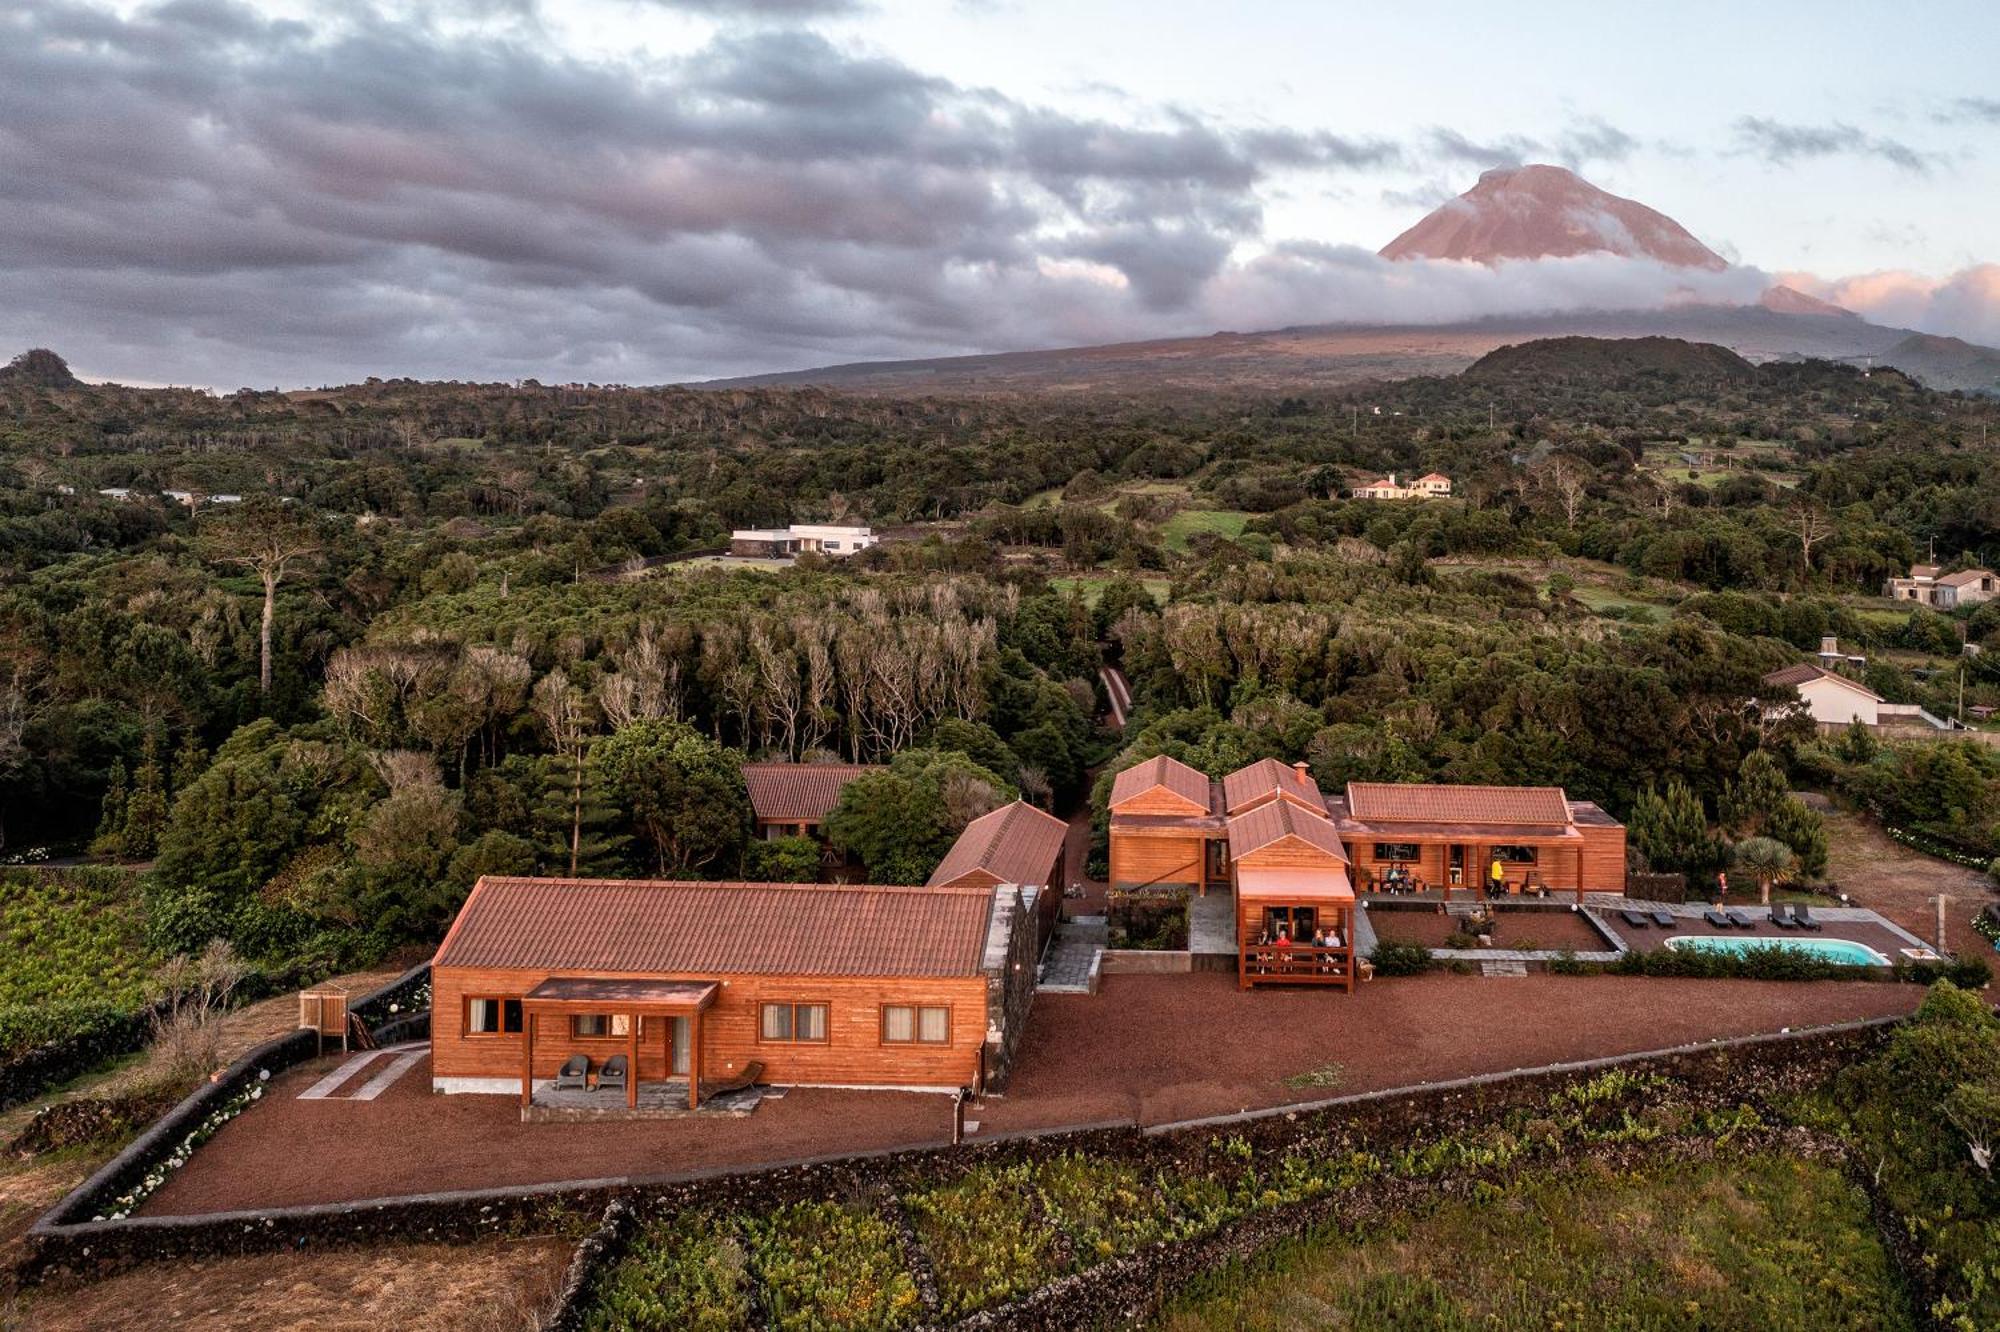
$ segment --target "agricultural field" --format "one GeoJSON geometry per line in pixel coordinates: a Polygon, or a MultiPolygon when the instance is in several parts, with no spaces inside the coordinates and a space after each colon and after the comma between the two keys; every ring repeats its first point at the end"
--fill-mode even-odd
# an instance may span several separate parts
{"type": "Polygon", "coordinates": [[[1196,535],[1207,534],[1233,541],[1241,536],[1252,514],[1238,511],[1189,508],[1175,513],[1161,528],[1163,542],[1168,549],[1177,552],[1185,552],[1196,535]]]}
{"type": "Polygon", "coordinates": [[[1273,1332],[1304,1327],[1407,1327],[1453,1332],[1482,1328],[1750,1328],[1782,1332],[1888,1332],[1915,1327],[1861,1191],[1832,1166],[1770,1154],[1694,1167],[1656,1163],[1628,1172],[1602,1167],[1544,1173],[1473,1200],[1453,1201],[1360,1234],[1334,1231],[1283,1251],[1253,1272],[1222,1273],[1157,1321],[1158,1332],[1273,1332]]]}
{"type": "Polygon", "coordinates": [[[37,1045],[61,1039],[104,1022],[143,1003],[156,960],[145,942],[136,875],[115,868],[48,870],[14,869],[0,874],[0,1060],[37,1045]]]}

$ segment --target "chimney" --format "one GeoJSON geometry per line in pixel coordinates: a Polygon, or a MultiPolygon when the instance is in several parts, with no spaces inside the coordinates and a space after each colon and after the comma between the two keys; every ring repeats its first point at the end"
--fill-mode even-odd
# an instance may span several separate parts
{"type": "Polygon", "coordinates": [[[1839,656],[1839,648],[1837,636],[1833,635],[1826,635],[1821,638],[1820,655],[1825,656],[1839,656]]]}
{"type": "Polygon", "coordinates": [[[1309,773],[1308,765],[1300,760],[1292,765],[1300,784],[1305,785],[1309,784],[1311,780],[1309,773]]]}

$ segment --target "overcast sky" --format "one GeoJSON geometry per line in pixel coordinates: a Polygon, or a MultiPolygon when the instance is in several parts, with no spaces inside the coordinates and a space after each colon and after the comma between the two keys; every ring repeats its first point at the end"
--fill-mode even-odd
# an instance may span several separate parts
{"type": "Polygon", "coordinates": [[[1349,3],[1235,0],[445,0],[400,4],[214,1],[0,0],[0,350],[47,344],[88,375],[138,382],[293,386],[383,376],[659,382],[820,364],[1347,320],[1402,322],[1665,299],[1687,276],[1601,259],[1511,266],[1387,265],[1372,252],[1490,166],[1551,160],[1668,213],[1743,269],[1704,282],[1704,295],[1746,299],[1778,275],[1891,321],[2000,342],[2000,6],[1928,2],[1910,19],[1878,4],[1349,3]]]}

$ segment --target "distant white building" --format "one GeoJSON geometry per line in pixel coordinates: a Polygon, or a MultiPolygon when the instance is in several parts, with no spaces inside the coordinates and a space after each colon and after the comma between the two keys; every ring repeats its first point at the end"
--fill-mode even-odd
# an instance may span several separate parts
{"type": "Polygon", "coordinates": [[[1941,575],[1937,565],[1917,564],[1911,567],[1908,577],[1887,579],[1882,592],[1886,597],[1914,602],[1942,610],[1951,610],[1963,605],[1972,605],[1991,600],[2000,593],[2000,580],[1991,570],[1976,568],[1941,575]]]}
{"type": "Polygon", "coordinates": [[[1400,483],[1394,473],[1354,488],[1351,492],[1352,497],[1359,499],[1402,500],[1448,498],[1452,490],[1452,481],[1441,473],[1432,472],[1406,484],[1400,483]]]}
{"type": "Polygon", "coordinates": [[[834,556],[847,556],[876,544],[879,540],[870,527],[812,524],[794,524],[782,529],[742,529],[731,532],[730,551],[735,556],[758,558],[790,558],[806,552],[834,556]]]}
{"type": "Polygon", "coordinates": [[[1858,722],[1868,726],[1880,725],[1881,697],[1857,682],[1815,665],[1800,663],[1763,676],[1765,684],[1792,687],[1814,721],[1824,726],[1845,726],[1858,722]]]}

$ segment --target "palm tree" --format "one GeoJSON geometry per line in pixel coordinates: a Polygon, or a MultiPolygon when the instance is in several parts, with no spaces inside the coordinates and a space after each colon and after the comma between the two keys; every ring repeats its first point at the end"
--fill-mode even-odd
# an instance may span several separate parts
{"type": "Polygon", "coordinates": [[[1760,902],[1769,904],[1771,883],[1792,867],[1795,859],[1792,849],[1784,843],[1770,837],[1751,837],[1735,845],[1732,855],[1734,863],[1757,878],[1760,891],[1760,902]]]}

